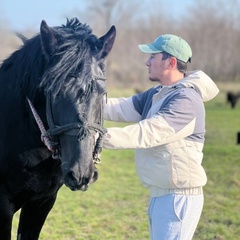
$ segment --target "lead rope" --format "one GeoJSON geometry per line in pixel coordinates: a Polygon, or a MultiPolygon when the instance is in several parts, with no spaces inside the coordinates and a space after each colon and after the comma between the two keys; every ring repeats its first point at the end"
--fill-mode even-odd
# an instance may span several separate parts
{"type": "Polygon", "coordinates": [[[26,97],[27,100],[34,117],[39,128],[41,132],[41,139],[42,141],[50,151],[54,153],[55,151],[55,145],[50,139],[50,137],[46,130],[40,117],[37,112],[33,106],[32,102],[30,101],[28,97],[26,97]]]}

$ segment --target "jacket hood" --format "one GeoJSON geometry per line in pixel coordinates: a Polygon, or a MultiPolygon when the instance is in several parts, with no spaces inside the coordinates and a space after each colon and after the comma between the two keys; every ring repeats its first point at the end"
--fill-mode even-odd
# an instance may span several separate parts
{"type": "Polygon", "coordinates": [[[218,88],[211,78],[202,71],[200,70],[196,71],[192,71],[187,73],[186,77],[182,79],[179,83],[175,84],[178,86],[180,85],[181,86],[194,88],[200,95],[202,98],[204,103],[205,102],[209,101],[212,99],[219,93],[219,89],[218,88]]]}

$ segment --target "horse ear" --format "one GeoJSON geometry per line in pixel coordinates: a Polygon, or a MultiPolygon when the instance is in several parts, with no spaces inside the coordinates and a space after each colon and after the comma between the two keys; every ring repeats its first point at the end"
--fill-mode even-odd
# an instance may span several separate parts
{"type": "Polygon", "coordinates": [[[40,29],[40,33],[41,39],[42,48],[44,55],[48,58],[53,54],[54,50],[55,47],[57,43],[57,39],[54,34],[53,30],[49,27],[45,21],[43,20],[41,23],[40,29]]]}
{"type": "Polygon", "coordinates": [[[107,57],[111,50],[113,46],[115,40],[116,34],[116,30],[115,26],[112,26],[107,33],[98,39],[99,42],[102,43],[102,47],[96,57],[97,60],[103,59],[107,57]]]}

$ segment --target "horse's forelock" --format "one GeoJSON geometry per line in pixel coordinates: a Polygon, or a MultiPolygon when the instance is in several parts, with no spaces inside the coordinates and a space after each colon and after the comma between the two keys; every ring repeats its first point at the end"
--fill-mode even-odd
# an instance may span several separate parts
{"type": "Polygon", "coordinates": [[[27,94],[33,94],[38,89],[39,85],[44,88],[52,89],[50,91],[57,93],[65,83],[66,86],[65,91],[72,92],[77,95],[75,90],[81,87],[88,92],[92,88],[91,79],[91,71],[92,53],[97,41],[97,37],[92,34],[92,30],[88,25],[80,23],[77,19],[69,20],[65,26],[52,28],[57,37],[59,45],[55,49],[55,54],[51,58],[49,62],[45,59],[41,47],[40,33],[28,39],[19,35],[23,41],[24,45],[3,62],[2,67],[4,71],[9,68],[13,69],[14,77],[27,94]],[[66,85],[66,80],[72,74],[78,74],[78,78],[72,78],[66,85]]]}
{"type": "Polygon", "coordinates": [[[62,28],[72,29],[73,31],[78,32],[85,32],[85,35],[89,35],[88,36],[92,34],[92,29],[86,24],[81,23],[77,18],[72,18],[71,20],[67,19],[67,21],[66,25],[62,25],[62,28]]]}
{"type": "Polygon", "coordinates": [[[90,80],[91,82],[91,66],[92,58],[91,54],[92,50],[92,46],[97,42],[97,37],[92,34],[92,30],[86,25],[78,22],[69,22],[64,26],[59,28],[55,28],[54,30],[57,36],[60,36],[60,40],[55,52],[53,58],[55,58],[57,63],[48,70],[44,76],[42,84],[44,85],[55,94],[60,90],[62,85],[64,84],[64,90],[67,92],[77,92],[75,90],[81,87],[85,84],[85,88],[89,93],[89,88],[91,88],[90,80]],[[66,84],[66,79],[70,76],[76,74],[79,76],[75,78],[74,77],[66,84]]]}

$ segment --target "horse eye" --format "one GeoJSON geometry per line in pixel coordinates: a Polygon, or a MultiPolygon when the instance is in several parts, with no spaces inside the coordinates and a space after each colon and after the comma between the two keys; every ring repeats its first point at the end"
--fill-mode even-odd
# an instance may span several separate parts
{"type": "Polygon", "coordinates": [[[105,73],[105,66],[104,62],[100,62],[99,65],[99,66],[103,73],[105,73]]]}
{"type": "Polygon", "coordinates": [[[69,76],[70,80],[72,78],[77,78],[77,74],[75,73],[70,73],[69,76]]]}
{"type": "Polygon", "coordinates": [[[80,96],[85,93],[86,87],[85,86],[81,86],[78,91],[80,96]]]}

